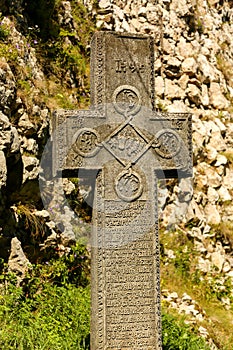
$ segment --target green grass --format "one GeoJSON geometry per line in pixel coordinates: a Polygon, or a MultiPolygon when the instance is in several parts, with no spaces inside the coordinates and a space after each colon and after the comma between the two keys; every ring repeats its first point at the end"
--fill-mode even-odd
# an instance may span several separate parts
{"type": "Polygon", "coordinates": [[[1,324],[0,337],[0,348],[3,350],[13,349],[26,350],[42,350],[89,349],[89,315],[90,305],[89,288],[76,287],[71,285],[64,287],[51,286],[46,285],[41,292],[34,296],[34,299],[27,299],[23,294],[22,289],[17,288],[1,298],[0,309],[0,320],[1,324]]]}
{"type": "MultiPolygon", "coordinates": [[[[0,350],[7,350],[13,349],[22,350],[79,350],[90,349],[90,266],[89,253],[83,244],[79,243],[68,253],[59,258],[55,258],[40,264],[34,265],[20,287],[16,286],[15,276],[7,272],[7,267],[0,261],[1,269],[0,280],[1,284],[0,293],[0,350]]],[[[192,333],[187,325],[181,320],[168,314],[166,309],[162,315],[163,329],[163,350],[209,350],[203,339],[192,333]]]]}
{"type": "Polygon", "coordinates": [[[54,258],[42,264],[34,265],[27,277],[20,287],[16,286],[14,275],[9,274],[5,268],[0,276],[0,280],[3,282],[0,295],[0,350],[14,349],[25,350],[42,350],[89,349],[90,314],[89,262],[88,252],[83,245],[77,244],[69,253],[60,258],[54,258]]]}
{"type": "Polygon", "coordinates": [[[204,339],[192,333],[187,325],[181,320],[179,320],[174,316],[164,312],[162,316],[163,338],[163,350],[210,350],[209,346],[206,344],[204,339]]]}

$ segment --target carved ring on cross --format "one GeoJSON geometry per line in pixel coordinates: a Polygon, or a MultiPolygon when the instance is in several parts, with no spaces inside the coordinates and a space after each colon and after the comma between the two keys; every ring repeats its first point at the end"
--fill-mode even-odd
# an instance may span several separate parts
{"type": "Polygon", "coordinates": [[[114,107],[118,113],[128,117],[128,116],[137,114],[139,111],[141,107],[141,99],[139,91],[134,86],[128,85],[121,85],[114,91],[113,96],[113,101],[114,107]]]}
{"type": "Polygon", "coordinates": [[[160,130],[155,136],[156,141],[157,140],[158,144],[155,146],[151,146],[155,148],[155,152],[158,154],[163,158],[170,159],[172,158],[179,153],[181,146],[181,139],[177,134],[177,133],[170,129],[162,129],[164,130],[160,130]]]}
{"type": "Polygon", "coordinates": [[[74,134],[72,141],[73,146],[72,146],[75,151],[76,152],[83,157],[92,157],[96,155],[98,153],[99,149],[98,144],[99,146],[99,136],[95,129],[89,128],[83,128],[74,134]]]}
{"type": "Polygon", "coordinates": [[[115,190],[119,198],[120,198],[127,202],[131,202],[135,200],[141,196],[143,190],[142,181],[140,175],[136,172],[129,168],[119,173],[115,181],[115,190]]]}

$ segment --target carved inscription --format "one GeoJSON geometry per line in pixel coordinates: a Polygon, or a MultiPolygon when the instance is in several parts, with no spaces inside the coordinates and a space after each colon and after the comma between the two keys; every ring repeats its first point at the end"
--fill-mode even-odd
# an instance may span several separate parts
{"type": "Polygon", "coordinates": [[[157,338],[154,331],[157,322],[155,309],[157,308],[155,292],[154,292],[156,277],[155,245],[154,241],[153,218],[148,219],[148,211],[152,214],[153,208],[153,203],[149,201],[142,201],[138,200],[121,209],[123,202],[105,201],[106,215],[104,226],[104,237],[105,245],[112,248],[106,249],[105,254],[104,267],[106,286],[105,311],[106,319],[106,349],[135,349],[148,348],[154,349],[157,342],[157,338]],[[130,213],[132,213],[132,217],[130,221],[130,213]]]}
{"type": "Polygon", "coordinates": [[[129,72],[134,73],[144,73],[145,71],[145,65],[141,63],[137,63],[132,61],[128,62],[125,60],[119,59],[115,59],[116,65],[115,72],[118,73],[125,73],[129,71],[129,72]]]}
{"type": "Polygon", "coordinates": [[[127,125],[127,126],[123,127],[120,131],[114,134],[106,143],[111,153],[117,157],[117,158],[126,159],[131,159],[139,154],[142,150],[145,145],[145,141],[131,126],[127,125]]]}

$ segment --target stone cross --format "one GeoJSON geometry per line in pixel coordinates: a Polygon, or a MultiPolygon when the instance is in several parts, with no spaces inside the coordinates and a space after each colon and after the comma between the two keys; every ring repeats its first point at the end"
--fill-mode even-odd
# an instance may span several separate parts
{"type": "Polygon", "coordinates": [[[157,194],[157,179],[162,178],[192,176],[191,114],[172,114],[156,112],[154,108],[154,43],[152,37],[133,34],[109,32],[96,32],[92,40],[91,47],[91,106],[90,110],[70,111],[56,111],[52,126],[58,130],[53,139],[54,149],[54,174],[61,174],[65,177],[94,177],[94,192],[92,234],[91,301],[92,305],[91,318],[91,350],[161,350],[160,281],[157,194]]]}

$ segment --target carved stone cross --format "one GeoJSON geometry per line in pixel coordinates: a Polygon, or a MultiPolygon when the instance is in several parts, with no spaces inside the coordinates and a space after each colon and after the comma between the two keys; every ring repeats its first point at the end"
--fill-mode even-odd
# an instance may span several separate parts
{"type": "Polygon", "coordinates": [[[91,300],[92,304],[91,325],[91,350],[155,350],[162,349],[160,307],[160,281],[157,200],[157,178],[192,176],[191,116],[187,114],[170,114],[155,112],[154,107],[154,43],[151,37],[131,34],[108,32],[99,32],[94,35],[91,45],[91,110],[69,111],[57,111],[54,117],[53,126],[59,130],[54,138],[54,173],[58,174],[62,171],[64,176],[86,176],[95,174],[95,190],[93,206],[91,300]]]}

